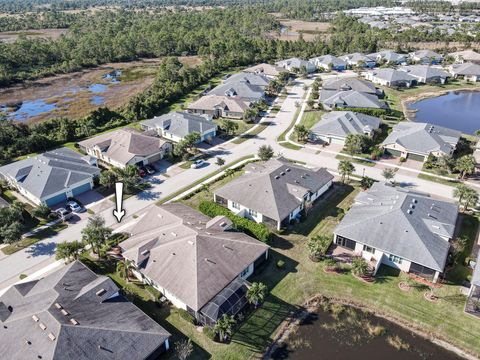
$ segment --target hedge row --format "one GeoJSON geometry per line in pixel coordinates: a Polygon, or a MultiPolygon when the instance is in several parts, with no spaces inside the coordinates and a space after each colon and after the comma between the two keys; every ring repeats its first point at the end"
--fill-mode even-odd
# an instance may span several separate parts
{"type": "Polygon", "coordinates": [[[233,214],[226,208],[212,201],[205,201],[207,200],[201,202],[199,206],[199,210],[204,214],[210,217],[220,216],[225,216],[231,220],[235,227],[239,230],[244,232],[249,235],[254,237],[259,240],[263,242],[268,243],[273,233],[263,224],[257,223],[253,221],[233,214]]]}

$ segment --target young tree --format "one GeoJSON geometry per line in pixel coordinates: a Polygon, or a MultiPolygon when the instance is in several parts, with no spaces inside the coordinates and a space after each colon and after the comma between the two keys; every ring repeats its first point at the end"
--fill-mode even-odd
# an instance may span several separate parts
{"type": "Polygon", "coordinates": [[[263,302],[267,294],[267,287],[264,283],[258,282],[253,282],[248,289],[247,292],[246,296],[249,303],[254,305],[256,309],[257,308],[259,304],[263,302]]]}
{"type": "Polygon", "coordinates": [[[330,236],[326,235],[317,235],[310,238],[309,239],[307,243],[307,247],[309,251],[309,255],[312,260],[319,259],[324,255],[325,255],[332,241],[330,236]]]}
{"type": "Polygon", "coordinates": [[[455,167],[455,159],[450,155],[446,154],[439,157],[438,157],[436,161],[439,168],[449,173],[450,174],[455,167]]]}
{"type": "Polygon", "coordinates": [[[64,259],[67,263],[71,260],[77,260],[79,256],[81,251],[84,247],[83,243],[77,240],[76,240],[72,242],[64,242],[57,244],[55,255],[57,260],[64,259]]]}
{"type": "Polygon", "coordinates": [[[313,98],[309,98],[307,101],[307,105],[309,109],[313,109],[313,108],[315,104],[315,102],[313,98]]]}
{"type": "Polygon", "coordinates": [[[175,349],[176,357],[180,360],[186,360],[190,355],[193,351],[193,346],[191,340],[192,339],[184,339],[186,340],[181,340],[176,343],[175,345],[175,349]]]}
{"type": "Polygon", "coordinates": [[[262,161],[266,161],[273,157],[274,153],[273,148],[269,145],[261,145],[259,148],[258,152],[258,156],[262,161]]]}
{"type": "Polygon", "coordinates": [[[124,169],[116,168],[111,171],[114,171],[116,176],[116,180],[124,184],[124,188],[126,193],[132,193],[136,189],[138,184],[140,180],[140,177],[138,173],[138,168],[134,165],[127,165],[124,169]]]}
{"type": "Polygon", "coordinates": [[[364,176],[361,178],[360,185],[363,190],[367,190],[368,189],[374,184],[374,180],[371,178],[367,176],[364,176]]]}
{"type": "Polygon", "coordinates": [[[341,174],[341,178],[343,183],[344,183],[346,178],[348,180],[350,179],[350,175],[355,171],[355,168],[351,161],[346,160],[342,160],[339,162],[338,169],[339,173],[341,174]]]}
{"type": "Polygon", "coordinates": [[[232,136],[239,128],[239,125],[235,122],[231,120],[227,119],[223,119],[221,122],[221,127],[223,128],[227,135],[229,135],[231,132],[232,136]]]}
{"type": "Polygon", "coordinates": [[[369,144],[370,140],[367,136],[358,134],[348,134],[345,141],[344,149],[348,154],[353,155],[363,153],[367,148],[369,144]]]}
{"type": "Polygon", "coordinates": [[[22,224],[24,220],[23,215],[24,208],[24,204],[17,201],[15,201],[9,206],[0,208],[0,243],[4,243],[11,244],[16,242],[20,240],[22,236],[23,230],[23,226],[22,224]]]}
{"type": "Polygon", "coordinates": [[[463,200],[467,195],[470,189],[469,187],[464,184],[460,184],[456,186],[456,187],[453,191],[453,196],[458,199],[458,202],[460,206],[463,204],[463,200]]]}
{"type": "Polygon", "coordinates": [[[217,157],[216,160],[216,164],[219,166],[223,166],[225,164],[225,160],[223,158],[219,157],[217,157]]]}
{"type": "Polygon", "coordinates": [[[213,329],[216,334],[218,334],[219,338],[220,341],[223,342],[227,340],[229,336],[231,336],[233,332],[233,327],[236,323],[236,322],[233,316],[229,316],[225,314],[219,319],[218,320],[213,329]]]}
{"type": "Polygon", "coordinates": [[[102,170],[100,174],[99,179],[99,183],[106,188],[112,188],[117,180],[118,175],[114,171],[108,170],[102,170]]]}
{"type": "Polygon", "coordinates": [[[116,270],[120,275],[123,278],[128,282],[129,282],[131,270],[135,268],[134,267],[133,262],[127,259],[125,259],[121,261],[118,261],[116,266],[116,270]]]}
{"type": "Polygon", "coordinates": [[[306,141],[306,140],[308,137],[309,132],[307,128],[303,125],[295,125],[294,130],[294,132],[297,137],[298,141],[306,141]]]}
{"type": "Polygon", "coordinates": [[[461,176],[461,179],[463,179],[468,175],[473,174],[475,171],[476,162],[474,157],[472,156],[474,155],[464,155],[458,159],[455,166],[456,170],[460,172],[461,176]]]}
{"type": "Polygon", "coordinates": [[[47,219],[51,212],[51,210],[47,205],[42,203],[34,209],[33,208],[32,215],[34,216],[43,219],[47,219]]]}
{"type": "Polygon", "coordinates": [[[251,122],[255,121],[259,114],[259,112],[257,108],[249,108],[244,111],[243,118],[246,122],[251,122]]]}
{"type": "Polygon", "coordinates": [[[87,225],[82,231],[82,240],[91,246],[94,253],[98,254],[100,249],[101,245],[103,245],[112,233],[111,229],[105,226],[105,219],[98,215],[92,215],[88,220],[87,225]]]}
{"type": "Polygon", "coordinates": [[[395,176],[395,171],[393,169],[387,168],[382,171],[382,175],[385,179],[385,180],[390,182],[393,183],[393,180],[395,176]]]}
{"type": "Polygon", "coordinates": [[[365,276],[368,272],[368,265],[365,259],[361,257],[357,257],[352,260],[352,273],[358,276],[365,276]]]}
{"type": "Polygon", "coordinates": [[[464,198],[464,210],[467,211],[468,211],[469,207],[475,207],[477,204],[479,200],[479,196],[476,190],[469,188],[464,198]]]}

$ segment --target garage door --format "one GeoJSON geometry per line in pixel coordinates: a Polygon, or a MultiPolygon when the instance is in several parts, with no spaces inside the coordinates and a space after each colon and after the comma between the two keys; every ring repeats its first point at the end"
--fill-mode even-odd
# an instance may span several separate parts
{"type": "Polygon", "coordinates": [[[90,183],[88,183],[83,185],[82,185],[72,190],[73,197],[74,196],[75,196],[83,193],[87,191],[91,190],[91,186],[90,183]]]}
{"type": "Polygon", "coordinates": [[[395,157],[399,157],[401,156],[401,152],[397,150],[389,149],[385,149],[385,153],[388,155],[394,156],[395,157]]]}
{"type": "Polygon", "coordinates": [[[48,199],[45,201],[46,205],[50,207],[55,205],[59,203],[67,200],[67,197],[65,193],[61,194],[60,194],[48,199]]]}
{"type": "Polygon", "coordinates": [[[424,162],[425,158],[423,155],[413,154],[409,153],[407,158],[411,160],[417,161],[424,162]]]}
{"type": "Polygon", "coordinates": [[[154,162],[162,159],[162,154],[160,153],[158,154],[157,154],[147,159],[148,161],[146,162],[150,164],[154,162]]]}

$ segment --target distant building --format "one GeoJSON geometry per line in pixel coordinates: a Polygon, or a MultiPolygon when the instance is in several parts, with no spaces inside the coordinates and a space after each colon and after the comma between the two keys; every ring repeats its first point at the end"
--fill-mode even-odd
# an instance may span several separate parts
{"type": "Polygon", "coordinates": [[[96,160],[89,156],[84,156],[68,148],[61,148],[11,163],[0,168],[0,175],[13,187],[21,194],[34,203],[38,205],[43,203],[48,206],[52,206],[67,200],[67,198],[79,195],[92,189],[94,185],[92,180],[100,174],[100,170],[96,165],[96,160]]]}
{"type": "Polygon", "coordinates": [[[316,68],[315,64],[310,61],[305,60],[297,58],[291,58],[285,60],[279,61],[275,64],[278,66],[290,72],[294,72],[299,71],[304,66],[307,72],[307,73],[311,73],[315,72],[316,68]]]}
{"type": "Polygon", "coordinates": [[[195,132],[199,134],[200,138],[199,142],[206,141],[211,141],[216,135],[217,125],[212,121],[207,120],[205,117],[184,112],[173,112],[147,120],[141,122],[141,128],[146,131],[152,131],[164,138],[177,143],[184,139],[186,136],[195,132]]]}
{"type": "Polygon", "coordinates": [[[372,109],[387,109],[388,105],[384,102],[380,101],[376,95],[352,90],[348,91],[322,90],[320,92],[319,103],[320,101],[326,110],[340,109],[371,108],[372,109]]]}
{"type": "Polygon", "coordinates": [[[236,81],[225,82],[209,91],[208,94],[209,95],[225,96],[237,98],[245,102],[255,103],[261,101],[265,96],[265,87],[251,84],[249,81],[241,80],[234,80],[236,81]]]}
{"type": "Polygon", "coordinates": [[[368,81],[363,80],[356,77],[349,77],[347,78],[331,79],[327,79],[323,81],[322,86],[322,90],[337,91],[354,91],[376,95],[382,95],[383,93],[382,91],[377,89],[374,84],[368,81]]]}
{"type": "Polygon", "coordinates": [[[407,72],[408,74],[412,76],[416,79],[417,83],[430,84],[432,83],[445,84],[450,76],[450,74],[440,68],[427,65],[410,65],[399,68],[401,69],[398,70],[407,72]]]}
{"type": "Polygon", "coordinates": [[[369,54],[368,57],[375,59],[378,63],[383,61],[384,62],[388,64],[392,64],[396,65],[406,63],[408,60],[408,55],[402,54],[397,53],[389,50],[386,50],[375,53],[369,54]]]}
{"type": "Polygon", "coordinates": [[[96,158],[101,163],[124,169],[127,165],[147,165],[159,160],[170,153],[172,149],[171,143],[155,136],[150,136],[129,128],[125,128],[98,135],[78,143],[80,148],[89,155],[96,158]]]}
{"type": "Polygon", "coordinates": [[[262,74],[258,74],[249,72],[240,72],[230,76],[222,82],[225,84],[231,83],[244,82],[251,85],[257,86],[264,89],[268,86],[271,80],[266,76],[262,74]]]}
{"type": "Polygon", "coordinates": [[[456,62],[462,62],[460,63],[467,62],[473,63],[477,64],[480,64],[480,53],[477,52],[472,50],[463,50],[465,51],[453,52],[448,55],[454,58],[456,62]]]}
{"type": "Polygon", "coordinates": [[[334,230],[334,243],[351,251],[369,261],[375,273],[382,264],[413,274],[437,283],[440,274],[444,272],[450,247],[449,241],[454,237],[458,213],[458,206],[448,202],[436,200],[424,195],[408,191],[382,183],[376,183],[368,190],[358,194],[353,205],[339,224],[334,230]]]}
{"type": "Polygon", "coordinates": [[[408,88],[412,86],[417,82],[416,78],[406,72],[394,69],[388,68],[381,68],[373,70],[366,73],[365,76],[366,79],[371,81],[376,84],[392,87],[406,87],[408,88]]]}
{"type": "Polygon", "coordinates": [[[251,219],[259,223],[264,223],[277,229],[287,226],[291,221],[295,221],[304,210],[306,205],[315,201],[331,187],[334,177],[324,168],[313,170],[291,163],[283,158],[275,158],[263,163],[256,163],[247,165],[245,174],[215,191],[214,196],[216,202],[224,206],[237,215],[251,219]]]}
{"type": "Polygon", "coordinates": [[[331,143],[344,145],[346,139],[348,135],[365,135],[369,137],[373,137],[375,131],[379,129],[381,122],[379,118],[364,114],[347,111],[332,111],[323,115],[320,121],[311,128],[310,133],[310,138],[314,140],[321,141],[329,144],[331,143]]]}
{"type": "Polygon", "coordinates": [[[0,314],[1,334],[0,349],[3,357],[14,360],[33,359],[52,360],[56,359],[69,360],[113,359],[124,360],[138,360],[157,359],[162,352],[168,350],[170,334],[155,321],[124,297],[115,283],[108,276],[98,276],[78,260],[39,280],[34,280],[14,285],[0,296],[0,314]]]}
{"type": "Polygon", "coordinates": [[[422,64],[440,64],[443,60],[443,55],[437,53],[431,50],[418,50],[420,51],[416,51],[409,54],[411,60],[415,62],[418,62],[422,64]]]}
{"type": "Polygon", "coordinates": [[[316,57],[309,60],[309,62],[313,63],[317,68],[322,69],[326,71],[334,70],[338,71],[342,71],[346,70],[347,66],[347,63],[343,60],[339,58],[332,55],[323,55],[325,56],[316,57]]]}
{"type": "Polygon", "coordinates": [[[387,154],[394,156],[402,157],[422,162],[426,161],[430,154],[437,157],[444,155],[451,155],[455,150],[461,135],[461,132],[432,124],[415,122],[400,122],[394,126],[392,131],[383,142],[382,146],[387,154]]]}
{"type": "Polygon", "coordinates": [[[262,75],[266,76],[272,79],[278,77],[279,75],[283,70],[283,69],[277,66],[264,63],[256,65],[255,65],[244,70],[244,72],[262,75]]]}
{"type": "Polygon", "coordinates": [[[351,53],[353,54],[349,54],[342,56],[342,59],[347,62],[348,65],[354,67],[358,67],[371,68],[375,67],[376,63],[375,59],[373,59],[363,54],[359,53],[351,53]]]}
{"type": "Polygon", "coordinates": [[[480,81],[480,65],[469,62],[465,62],[467,63],[455,64],[451,65],[449,68],[450,73],[452,74],[454,78],[462,78],[466,80],[466,81],[470,81],[475,82],[480,81]]]}
{"type": "Polygon", "coordinates": [[[206,95],[188,105],[187,111],[194,114],[201,115],[207,114],[215,118],[222,117],[227,118],[242,119],[246,110],[250,108],[251,102],[235,97],[216,95],[206,95]]]}

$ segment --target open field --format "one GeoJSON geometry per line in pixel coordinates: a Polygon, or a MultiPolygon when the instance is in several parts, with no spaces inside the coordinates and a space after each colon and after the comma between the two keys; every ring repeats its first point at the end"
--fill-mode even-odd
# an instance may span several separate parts
{"type": "Polygon", "coordinates": [[[270,32],[268,35],[273,38],[286,41],[291,41],[300,39],[300,33],[305,41],[312,41],[318,36],[326,37],[330,24],[326,22],[311,22],[298,20],[284,19],[279,19],[282,26],[282,31],[278,32],[270,32]]]}
{"type": "Polygon", "coordinates": [[[12,43],[16,41],[20,35],[24,35],[28,38],[36,38],[51,39],[56,40],[62,35],[67,33],[67,29],[42,29],[38,30],[18,31],[0,32],[0,42],[8,43],[12,43]]]}

